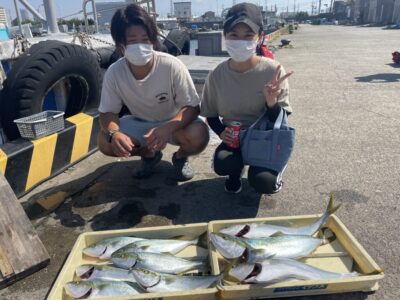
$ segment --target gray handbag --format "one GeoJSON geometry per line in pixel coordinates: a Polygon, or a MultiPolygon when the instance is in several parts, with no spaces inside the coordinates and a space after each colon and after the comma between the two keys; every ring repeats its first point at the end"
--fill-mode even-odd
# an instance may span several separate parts
{"type": "Polygon", "coordinates": [[[268,129],[268,118],[266,112],[254,123],[246,130],[241,131],[240,136],[242,158],[245,165],[262,167],[273,170],[280,174],[285,169],[293,149],[295,141],[295,129],[288,126],[287,114],[282,107],[272,129],[268,129]]]}

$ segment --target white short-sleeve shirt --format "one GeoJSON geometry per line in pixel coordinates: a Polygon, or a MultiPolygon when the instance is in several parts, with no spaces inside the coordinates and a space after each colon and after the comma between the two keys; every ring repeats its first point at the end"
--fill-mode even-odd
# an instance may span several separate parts
{"type": "Polygon", "coordinates": [[[149,74],[142,80],[136,80],[129,68],[126,58],[122,58],[110,66],[104,75],[99,111],[103,113],[109,112],[117,114],[119,113],[123,105],[126,105],[133,116],[146,121],[166,121],[172,119],[182,107],[187,106],[195,107],[199,105],[200,99],[196,91],[194,84],[186,67],[182,62],[175,57],[165,53],[154,51],[154,57],[155,59],[153,67],[149,74]]]}

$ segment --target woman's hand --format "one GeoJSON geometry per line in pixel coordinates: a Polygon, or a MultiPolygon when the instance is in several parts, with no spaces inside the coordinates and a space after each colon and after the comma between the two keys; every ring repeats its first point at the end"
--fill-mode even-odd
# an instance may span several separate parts
{"type": "Polygon", "coordinates": [[[280,86],[283,82],[285,80],[294,73],[290,72],[284,75],[282,78],[280,77],[281,73],[281,65],[278,65],[273,75],[273,77],[271,81],[264,85],[263,94],[265,98],[266,102],[268,108],[271,108],[275,106],[278,101],[278,97],[281,92],[281,88],[280,86]]]}
{"type": "Polygon", "coordinates": [[[226,127],[224,131],[220,134],[220,137],[223,142],[228,145],[233,144],[234,142],[233,130],[231,128],[227,127],[226,127]]]}

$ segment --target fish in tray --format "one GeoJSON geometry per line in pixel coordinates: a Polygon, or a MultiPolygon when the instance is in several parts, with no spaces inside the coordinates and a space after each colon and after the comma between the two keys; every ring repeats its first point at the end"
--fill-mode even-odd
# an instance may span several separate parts
{"type": "Polygon", "coordinates": [[[143,268],[152,270],[158,272],[174,274],[178,274],[182,273],[198,268],[204,267],[204,263],[201,261],[193,261],[173,256],[174,255],[160,253],[142,252],[129,252],[123,250],[125,249],[121,249],[112,254],[111,259],[114,265],[123,268],[127,269],[134,268],[143,268]]]}
{"type": "Polygon", "coordinates": [[[163,292],[184,291],[196,289],[203,289],[208,288],[222,278],[222,275],[218,275],[212,276],[213,275],[198,276],[192,275],[188,276],[174,275],[156,272],[147,269],[141,268],[133,268],[132,272],[138,284],[144,289],[148,292],[163,292]]]}
{"type": "Polygon", "coordinates": [[[143,290],[135,283],[130,282],[114,281],[73,281],[65,284],[64,288],[65,288],[67,294],[72,297],[76,299],[93,299],[97,298],[106,297],[128,296],[135,295],[143,293],[143,290]]]}
{"type": "Polygon", "coordinates": [[[221,255],[227,259],[244,258],[246,262],[256,262],[273,256],[276,258],[300,258],[308,255],[314,251],[317,247],[331,241],[329,239],[312,237],[305,235],[283,235],[279,234],[276,236],[266,238],[254,239],[246,239],[221,233],[210,233],[210,238],[212,243],[221,255]]]}
{"type": "Polygon", "coordinates": [[[83,249],[83,253],[89,256],[93,257],[97,257],[101,259],[109,259],[112,253],[123,247],[127,245],[138,241],[143,240],[143,238],[133,237],[110,237],[112,238],[107,238],[99,241],[83,249]]]}
{"type": "Polygon", "coordinates": [[[121,251],[128,252],[145,252],[162,253],[166,253],[175,254],[179,252],[187,247],[191,245],[197,245],[199,242],[199,238],[192,240],[167,239],[149,239],[137,241],[120,248],[121,251]]]}
{"type": "Polygon", "coordinates": [[[300,227],[291,227],[275,225],[261,222],[259,223],[255,223],[239,224],[230,226],[219,231],[219,232],[239,237],[252,238],[259,238],[268,237],[279,232],[288,235],[312,235],[324,226],[330,216],[342,205],[333,206],[333,195],[331,194],[328,206],[324,214],[315,222],[309,225],[300,227]]]}
{"type": "Polygon", "coordinates": [[[346,273],[338,273],[326,271],[292,259],[279,259],[274,258],[270,259],[267,259],[259,263],[246,263],[240,264],[228,271],[229,277],[226,279],[248,283],[273,283],[291,280],[326,280],[359,276],[360,274],[356,272],[346,273]]]}
{"type": "Polygon", "coordinates": [[[84,264],[86,265],[81,265],[77,267],[75,272],[78,277],[82,280],[91,281],[99,280],[110,281],[123,281],[136,282],[136,281],[132,273],[125,269],[118,268],[114,266],[110,265],[102,265],[84,264]]]}

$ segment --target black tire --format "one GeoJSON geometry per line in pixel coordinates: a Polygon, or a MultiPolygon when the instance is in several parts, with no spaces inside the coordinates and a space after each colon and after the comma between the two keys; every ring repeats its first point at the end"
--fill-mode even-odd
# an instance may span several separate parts
{"type": "Polygon", "coordinates": [[[174,29],[169,32],[164,42],[164,44],[167,48],[168,49],[168,53],[173,55],[176,56],[183,54],[189,55],[190,51],[190,35],[187,31],[176,29],[174,29]]]}
{"type": "Polygon", "coordinates": [[[114,62],[112,59],[113,56],[115,51],[115,47],[105,47],[101,48],[98,48],[94,53],[97,57],[95,58],[99,59],[100,57],[100,67],[104,69],[108,69],[108,67],[114,62]]]}
{"type": "Polygon", "coordinates": [[[0,110],[2,126],[8,138],[12,140],[19,137],[19,133],[13,121],[16,119],[38,113],[42,111],[45,97],[50,90],[58,83],[65,80],[66,98],[65,113],[65,117],[71,116],[77,113],[95,108],[97,108],[100,100],[100,95],[102,75],[100,67],[95,55],[90,51],[80,46],[56,41],[45,41],[31,47],[31,49],[18,58],[8,75],[7,79],[4,83],[4,88],[0,96],[0,110]]]}

